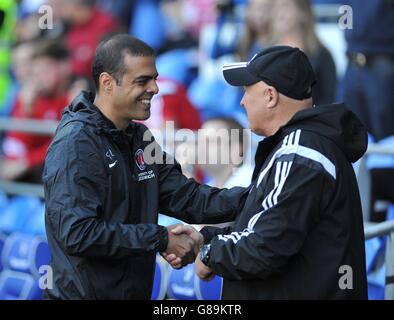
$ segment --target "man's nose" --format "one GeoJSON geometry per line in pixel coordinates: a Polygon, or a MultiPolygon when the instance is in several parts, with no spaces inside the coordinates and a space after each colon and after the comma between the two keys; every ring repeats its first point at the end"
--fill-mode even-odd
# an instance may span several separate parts
{"type": "Polygon", "coordinates": [[[244,100],[244,96],[243,96],[240,102],[240,106],[244,108],[245,108],[244,100]]]}
{"type": "Polygon", "coordinates": [[[157,94],[159,92],[159,88],[157,84],[157,81],[156,80],[152,80],[148,89],[148,91],[154,94],[157,94]]]}

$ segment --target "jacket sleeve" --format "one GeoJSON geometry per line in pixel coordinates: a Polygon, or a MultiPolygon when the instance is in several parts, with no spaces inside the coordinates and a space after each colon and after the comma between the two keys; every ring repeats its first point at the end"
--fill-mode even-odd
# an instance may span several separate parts
{"type": "Polygon", "coordinates": [[[241,232],[233,232],[227,235],[220,235],[211,240],[211,251],[209,265],[217,274],[227,279],[240,280],[257,278],[264,279],[274,274],[283,272],[290,259],[299,252],[310,230],[319,219],[320,208],[328,199],[322,199],[332,193],[334,179],[321,170],[301,164],[280,162],[275,166],[276,172],[269,178],[275,181],[267,181],[267,185],[272,185],[272,190],[256,199],[261,203],[260,209],[250,219],[247,227],[241,232]]]}
{"type": "Polygon", "coordinates": [[[204,240],[204,244],[206,244],[210,243],[212,239],[216,236],[220,235],[227,234],[231,233],[232,229],[232,226],[230,226],[223,228],[212,226],[206,226],[201,229],[200,232],[203,236],[204,240]]]}
{"type": "Polygon", "coordinates": [[[160,209],[161,213],[171,216],[191,224],[212,224],[233,221],[243,206],[250,188],[236,187],[229,189],[221,189],[199,184],[193,179],[187,179],[182,173],[181,168],[174,158],[164,152],[164,164],[160,165],[159,179],[160,189],[160,209]]]}
{"type": "Polygon", "coordinates": [[[50,233],[69,255],[92,257],[102,257],[123,258],[133,253],[146,252],[160,252],[165,250],[168,241],[166,228],[153,224],[125,224],[107,221],[101,218],[105,207],[103,202],[108,189],[107,174],[100,154],[100,150],[86,134],[79,132],[79,133],[57,138],[53,143],[47,155],[44,173],[44,182],[46,206],[46,223],[47,233],[50,233]]]}

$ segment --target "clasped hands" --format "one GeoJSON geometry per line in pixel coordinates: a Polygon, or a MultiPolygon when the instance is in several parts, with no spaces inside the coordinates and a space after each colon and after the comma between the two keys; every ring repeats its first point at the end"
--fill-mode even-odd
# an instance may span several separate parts
{"type": "Polygon", "coordinates": [[[212,269],[208,267],[203,263],[201,261],[198,254],[204,242],[203,235],[193,227],[189,225],[178,224],[167,227],[168,233],[168,244],[165,252],[161,253],[162,257],[175,269],[179,269],[186,265],[195,261],[196,272],[199,277],[204,280],[209,280],[214,277],[214,273],[212,269]]]}

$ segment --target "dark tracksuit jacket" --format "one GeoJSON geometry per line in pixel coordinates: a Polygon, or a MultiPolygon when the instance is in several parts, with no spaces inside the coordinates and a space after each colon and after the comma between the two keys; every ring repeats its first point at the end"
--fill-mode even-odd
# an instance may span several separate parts
{"type": "Polygon", "coordinates": [[[367,299],[363,222],[359,193],[355,175],[351,164],[363,155],[367,146],[367,133],[358,119],[340,103],[307,109],[299,112],[274,135],[260,142],[256,155],[256,163],[251,189],[241,213],[237,216],[234,227],[222,229],[207,227],[202,229],[205,241],[211,243],[209,266],[224,279],[222,295],[223,299],[367,299]]]}
{"type": "Polygon", "coordinates": [[[43,177],[44,182],[46,209],[45,215],[47,236],[52,255],[54,287],[46,291],[46,297],[54,299],[149,299],[151,295],[156,253],[167,249],[167,228],[157,225],[158,211],[190,223],[215,223],[232,220],[243,205],[245,188],[237,188],[222,190],[201,185],[183,176],[179,164],[151,164],[143,149],[167,162],[171,160],[152,139],[144,139],[144,134],[149,132],[144,125],[132,122],[125,132],[117,129],[92,103],[94,97],[84,91],[65,110],[53,141],[47,152],[43,177]]]}

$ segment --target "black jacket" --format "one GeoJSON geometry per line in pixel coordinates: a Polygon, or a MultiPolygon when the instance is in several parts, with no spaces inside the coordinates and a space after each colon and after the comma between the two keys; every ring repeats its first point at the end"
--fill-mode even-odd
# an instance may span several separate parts
{"type": "Polygon", "coordinates": [[[152,139],[143,139],[144,134],[149,132],[143,124],[131,123],[125,132],[117,129],[92,103],[94,97],[85,92],[78,96],[64,112],[54,139],[47,153],[43,177],[44,181],[46,208],[46,228],[48,241],[51,248],[54,288],[46,291],[47,297],[57,299],[150,299],[156,253],[165,250],[167,243],[167,228],[157,225],[158,211],[190,223],[216,223],[233,219],[242,205],[244,188],[222,190],[201,185],[183,176],[179,164],[148,164],[147,155],[142,156],[141,150],[156,150],[155,156],[167,163],[171,160],[152,139]]]}
{"type": "Polygon", "coordinates": [[[341,104],[335,104],[307,109],[299,112],[274,135],[260,142],[256,155],[256,167],[253,175],[252,188],[242,211],[237,218],[233,228],[219,229],[208,227],[202,230],[206,243],[212,239],[209,265],[216,273],[224,278],[223,299],[367,299],[363,222],[358,187],[351,163],[363,156],[367,146],[367,132],[357,118],[341,104]],[[351,284],[349,268],[340,266],[350,266],[353,272],[351,284]],[[342,290],[340,283],[354,288],[342,290]]]}

